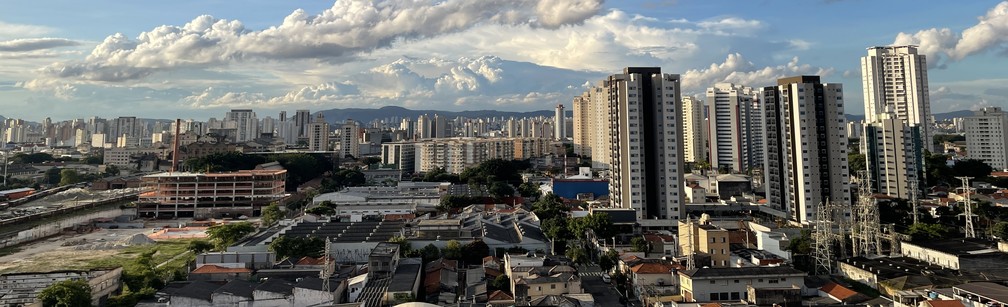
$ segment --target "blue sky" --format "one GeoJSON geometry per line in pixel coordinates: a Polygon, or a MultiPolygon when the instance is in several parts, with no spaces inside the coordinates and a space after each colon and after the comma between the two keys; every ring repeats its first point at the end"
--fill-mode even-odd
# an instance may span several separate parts
{"type": "Polygon", "coordinates": [[[0,13],[0,115],[31,120],[122,116],[202,118],[220,117],[230,108],[253,108],[263,117],[284,110],[400,105],[408,108],[538,110],[569,102],[589,84],[626,66],[661,66],[666,72],[682,74],[685,93],[699,93],[712,83],[727,81],[758,87],[774,84],[777,77],[800,74],[821,74],[827,82],[841,82],[848,93],[847,113],[862,114],[859,60],[868,46],[917,43],[928,56],[932,110],[936,113],[989,105],[1008,106],[1008,2],[988,1],[937,2],[901,1],[678,1],[524,0],[502,1],[433,0],[351,1],[63,1],[8,2],[0,13]]]}

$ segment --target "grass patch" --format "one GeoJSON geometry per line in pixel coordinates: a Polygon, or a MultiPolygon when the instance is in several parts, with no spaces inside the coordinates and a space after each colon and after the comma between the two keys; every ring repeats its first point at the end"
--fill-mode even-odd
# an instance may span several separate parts
{"type": "Polygon", "coordinates": [[[82,269],[92,269],[96,268],[124,266],[143,253],[154,251],[155,252],[152,257],[152,261],[155,265],[167,261],[172,258],[187,251],[187,245],[193,239],[178,239],[176,240],[160,241],[154,244],[135,246],[129,247],[121,250],[115,255],[108,257],[86,261],[82,265],[82,269]]]}

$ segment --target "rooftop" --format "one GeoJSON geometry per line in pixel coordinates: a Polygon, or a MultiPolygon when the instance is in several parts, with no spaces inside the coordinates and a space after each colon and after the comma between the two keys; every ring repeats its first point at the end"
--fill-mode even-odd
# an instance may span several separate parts
{"type": "Polygon", "coordinates": [[[215,294],[226,294],[235,296],[248,298],[252,298],[254,289],[258,286],[258,284],[245,280],[237,279],[229,282],[223,286],[212,292],[215,294]]]}
{"type": "Polygon", "coordinates": [[[1008,304],[1008,286],[990,282],[974,282],[955,286],[952,288],[967,292],[987,298],[991,300],[997,301],[1003,304],[1008,304]]]}
{"type": "Polygon", "coordinates": [[[388,292],[400,292],[413,291],[413,285],[423,266],[419,258],[403,258],[400,262],[396,269],[392,279],[388,287],[388,292]]]}
{"type": "Polygon", "coordinates": [[[972,238],[956,238],[952,239],[943,239],[904,243],[918,246],[949,254],[958,255],[969,255],[996,252],[996,249],[992,249],[991,246],[993,242],[985,240],[972,238]]]}
{"type": "Polygon", "coordinates": [[[370,256],[390,256],[398,253],[399,249],[399,245],[389,242],[381,242],[371,251],[370,256]]]}
{"type": "Polygon", "coordinates": [[[251,273],[253,270],[246,268],[235,268],[225,267],[209,264],[205,264],[192,271],[190,274],[228,274],[247,273],[251,273]]]}
{"type": "Polygon", "coordinates": [[[722,267],[714,268],[706,267],[683,271],[679,273],[694,278],[707,278],[730,277],[753,276],[804,276],[806,273],[791,267],[780,266],[774,267],[768,267],[763,266],[759,267],[722,267]]]}

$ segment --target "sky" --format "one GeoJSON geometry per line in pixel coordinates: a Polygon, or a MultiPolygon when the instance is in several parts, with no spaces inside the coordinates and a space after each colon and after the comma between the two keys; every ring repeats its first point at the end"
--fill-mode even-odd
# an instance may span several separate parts
{"type": "Polygon", "coordinates": [[[754,0],[669,0],[418,0],[360,1],[254,0],[104,1],[53,0],[8,2],[0,12],[0,116],[30,120],[130,116],[150,118],[221,118],[229,108],[253,108],[261,119],[284,110],[395,106],[417,109],[530,111],[552,109],[557,103],[567,103],[597,81],[628,66],[661,66],[664,72],[682,75],[683,94],[699,94],[716,82],[732,82],[754,87],[774,85],[776,78],[802,74],[822,75],[824,82],[844,84],[847,114],[864,114],[859,60],[870,46],[914,44],[927,56],[932,113],[1008,105],[1008,1],[754,0]]]}

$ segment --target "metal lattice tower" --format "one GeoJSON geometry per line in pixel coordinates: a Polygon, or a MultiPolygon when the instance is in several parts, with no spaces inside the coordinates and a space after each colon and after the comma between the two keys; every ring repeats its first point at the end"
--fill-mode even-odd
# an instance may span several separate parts
{"type": "Polygon", "coordinates": [[[910,182],[911,189],[910,194],[910,200],[912,207],[913,220],[913,224],[918,224],[918,219],[919,211],[918,213],[919,199],[918,201],[919,184],[917,179],[911,179],[910,182]]]}
{"type": "Polygon", "coordinates": [[[817,205],[816,217],[813,236],[813,244],[815,264],[814,271],[816,275],[828,275],[832,273],[832,252],[831,254],[833,236],[832,232],[833,222],[832,224],[833,212],[832,204],[828,200],[817,205]]]}
{"type": "Polygon", "coordinates": [[[880,238],[881,232],[877,205],[873,201],[870,181],[868,180],[867,171],[859,171],[859,181],[858,200],[854,210],[858,221],[858,230],[857,239],[855,243],[856,249],[855,255],[859,256],[864,255],[881,255],[881,245],[880,238]]]}
{"type": "Polygon", "coordinates": [[[687,262],[686,269],[689,270],[696,268],[695,259],[695,252],[693,244],[694,242],[694,231],[693,233],[694,226],[692,221],[691,216],[687,215],[687,222],[686,220],[687,226],[687,246],[689,250],[689,254],[687,256],[687,262]]]}
{"type": "Polygon", "coordinates": [[[321,277],[323,285],[323,290],[331,296],[331,299],[334,305],[337,301],[336,293],[331,289],[330,280],[334,272],[333,273],[335,264],[331,266],[330,263],[332,259],[330,255],[331,247],[331,242],[327,236],[325,239],[325,249],[323,252],[324,256],[324,265],[323,269],[321,273],[321,277]]]}
{"type": "Polygon", "coordinates": [[[961,176],[963,177],[955,177],[962,181],[965,195],[965,207],[964,211],[966,219],[965,232],[966,238],[975,238],[976,236],[974,227],[972,219],[972,205],[969,181],[974,178],[972,177],[961,176]]]}

